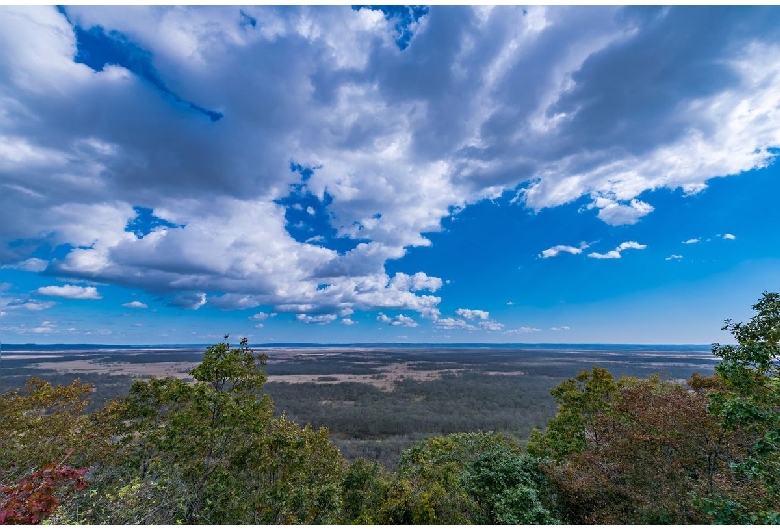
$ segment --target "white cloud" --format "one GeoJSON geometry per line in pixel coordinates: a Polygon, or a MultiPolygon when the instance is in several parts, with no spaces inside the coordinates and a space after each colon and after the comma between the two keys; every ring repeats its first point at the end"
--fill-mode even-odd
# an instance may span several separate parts
{"type": "Polygon", "coordinates": [[[723,235],[723,239],[730,240],[735,240],[736,238],[736,236],[732,234],[728,233],[727,233],[723,235]]]}
{"type": "Polygon", "coordinates": [[[593,252],[587,255],[588,257],[598,259],[621,259],[621,254],[616,250],[612,250],[606,253],[601,253],[593,252]]]}
{"type": "Polygon", "coordinates": [[[481,310],[461,309],[457,309],[456,312],[457,315],[469,320],[475,319],[486,320],[489,318],[489,312],[481,310]]]}
{"type": "Polygon", "coordinates": [[[553,331],[566,331],[570,329],[570,327],[568,326],[561,326],[557,327],[551,327],[550,330],[553,331]]]}
{"type": "Polygon", "coordinates": [[[587,255],[588,257],[598,259],[621,259],[621,252],[627,249],[631,249],[642,250],[646,248],[646,245],[638,243],[634,241],[628,241],[622,243],[615,249],[602,254],[602,253],[593,252],[587,255]]]}
{"type": "Polygon", "coordinates": [[[345,325],[352,325],[357,324],[357,322],[349,318],[342,318],[341,323],[345,325]]]}
{"type": "Polygon", "coordinates": [[[700,238],[692,238],[682,242],[684,243],[682,244],[694,244],[700,242],[700,238]]]}
{"type": "Polygon", "coordinates": [[[143,303],[139,301],[133,301],[131,302],[122,304],[123,307],[145,309],[148,307],[147,304],[143,303]]]}
{"type": "Polygon", "coordinates": [[[100,299],[102,298],[95,287],[90,286],[85,287],[67,284],[63,286],[48,286],[39,288],[35,291],[39,294],[50,296],[57,296],[70,299],[100,299]]]}
{"type": "Polygon", "coordinates": [[[377,317],[377,321],[383,323],[389,324],[394,326],[413,327],[417,327],[418,323],[414,321],[411,317],[406,316],[402,314],[396,315],[395,317],[391,318],[380,312],[377,317]]]}
{"type": "Polygon", "coordinates": [[[647,248],[647,245],[641,244],[634,241],[628,241],[622,243],[618,246],[616,250],[620,252],[627,249],[631,249],[642,250],[647,248]]]}
{"type": "Polygon", "coordinates": [[[35,272],[40,272],[46,269],[48,265],[48,261],[42,259],[36,258],[29,258],[14,264],[4,265],[0,268],[5,269],[15,269],[24,271],[35,272]]]}
{"type": "Polygon", "coordinates": [[[297,314],[296,319],[307,324],[315,323],[316,324],[327,324],[336,320],[337,316],[332,314],[328,314],[318,315],[312,316],[304,314],[297,314]]]}
{"type": "Polygon", "coordinates": [[[603,197],[598,197],[591,206],[599,209],[598,218],[610,225],[614,226],[635,224],[640,218],[655,210],[652,206],[637,199],[633,199],[626,204],[617,202],[617,201],[603,197]]]}
{"type": "Polygon", "coordinates": [[[276,316],[276,313],[270,313],[260,312],[248,317],[252,320],[259,321],[261,322],[273,317],[276,316]]]}
{"type": "Polygon", "coordinates": [[[504,328],[504,325],[500,323],[490,320],[485,321],[481,321],[477,324],[482,328],[489,331],[499,331],[504,328]]]}
{"type": "Polygon", "coordinates": [[[565,252],[573,254],[580,254],[584,249],[588,248],[589,244],[582,242],[579,247],[576,247],[564,245],[557,245],[548,249],[544,250],[540,255],[544,259],[557,256],[562,252],[565,252]]]}
{"type": "Polygon", "coordinates": [[[390,286],[402,291],[406,290],[415,291],[427,290],[434,292],[441,288],[442,280],[436,277],[431,277],[423,272],[418,272],[411,276],[403,273],[396,273],[390,282],[390,286]]]}
{"type": "Polygon", "coordinates": [[[41,323],[41,325],[36,327],[31,330],[33,333],[44,334],[49,334],[55,332],[55,324],[49,321],[45,321],[41,323]]]}
{"type": "Polygon", "coordinates": [[[473,331],[479,329],[475,326],[466,322],[465,320],[448,317],[449,318],[438,319],[433,322],[434,326],[441,329],[445,329],[449,330],[458,329],[473,331]]]}
{"type": "Polygon", "coordinates": [[[504,334],[518,334],[533,333],[542,331],[540,328],[530,327],[523,326],[523,327],[518,328],[505,331],[504,334]]]}
{"type": "Polygon", "coordinates": [[[665,258],[666,261],[674,260],[678,260],[683,258],[683,256],[681,255],[673,254],[668,257],[665,258]]]}
{"type": "Polygon", "coordinates": [[[513,301],[509,301],[505,304],[509,306],[515,305],[514,304],[514,302],[513,301]]]}
{"type": "Polygon", "coordinates": [[[25,302],[18,305],[28,310],[35,311],[39,311],[47,309],[51,307],[56,304],[53,302],[42,302],[34,300],[29,300],[25,302]]]}

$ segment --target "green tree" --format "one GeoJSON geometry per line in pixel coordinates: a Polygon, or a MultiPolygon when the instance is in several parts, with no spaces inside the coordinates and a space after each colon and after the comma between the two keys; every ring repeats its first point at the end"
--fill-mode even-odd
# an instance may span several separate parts
{"type": "Polygon", "coordinates": [[[208,347],[202,362],[191,371],[195,383],[169,378],[134,382],[127,397],[108,406],[101,414],[101,421],[114,432],[115,457],[104,460],[96,471],[90,490],[81,500],[81,520],[85,522],[162,524],[310,523],[332,522],[339,507],[339,486],[344,464],[339,452],[328,440],[327,431],[301,427],[283,418],[274,418],[270,397],[263,394],[265,355],[255,355],[244,338],[236,349],[224,342],[208,347]]]}
{"type": "Polygon", "coordinates": [[[0,480],[13,482],[47,464],[61,460],[67,450],[71,450],[70,462],[77,466],[88,465],[97,444],[93,426],[83,411],[88,404],[93,388],[76,380],[68,386],[57,385],[35,378],[29,379],[23,392],[13,390],[0,395],[0,480]]]}
{"type": "Polygon", "coordinates": [[[704,503],[719,522],[743,524],[748,523],[780,523],[780,294],[764,292],[761,299],[751,307],[756,312],[747,323],[736,323],[727,319],[722,329],[731,333],[737,343],[730,345],[713,344],[712,353],[721,359],[714,370],[725,384],[725,388],[711,392],[709,410],[720,418],[725,427],[733,431],[742,430],[750,440],[750,450],[744,458],[731,462],[733,469],[747,485],[740,496],[724,496],[707,499],[704,503]]]}
{"type": "Polygon", "coordinates": [[[460,524],[553,524],[559,522],[543,504],[546,497],[546,478],[538,471],[539,460],[527,455],[521,455],[521,446],[500,433],[461,433],[442,437],[436,437],[419,443],[404,453],[398,467],[396,488],[411,495],[413,502],[406,501],[407,520],[397,522],[460,524]]]}
{"type": "Polygon", "coordinates": [[[535,428],[526,447],[529,454],[539,457],[548,457],[560,462],[573,452],[580,452],[586,448],[589,442],[599,445],[599,434],[595,429],[596,421],[600,414],[608,412],[618,394],[621,387],[627,380],[616,381],[613,375],[606,369],[595,366],[589,371],[585,369],[575,377],[564,381],[550,391],[558,406],[556,415],[548,421],[544,434],[535,428]]]}

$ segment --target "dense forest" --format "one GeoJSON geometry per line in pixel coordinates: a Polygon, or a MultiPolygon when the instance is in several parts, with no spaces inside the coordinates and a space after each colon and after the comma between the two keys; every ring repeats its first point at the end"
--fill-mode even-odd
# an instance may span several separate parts
{"type": "MultiPolygon", "coordinates": [[[[726,322],[724,328],[734,336],[734,344],[711,346],[717,361],[714,376],[692,374],[685,384],[660,377],[618,377],[597,365],[557,385],[551,392],[557,408],[544,430],[532,430],[526,443],[509,434],[479,431],[442,435],[420,440],[402,454],[394,470],[367,458],[345,459],[323,426],[301,425],[285,414],[276,414],[266,387],[267,356],[253,351],[244,340],[234,348],[226,340],[207,349],[200,364],[191,371],[192,382],[172,377],[133,381],[125,395],[94,406],[94,386],[78,381],[61,385],[31,377],[24,387],[0,394],[0,523],[191,524],[285,523],[448,524],[611,524],[780,523],[780,294],[764,293],[748,323],[726,322]]],[[[409,418],[428,431],[458,426],[457,386],[475,384],[475,376],[466,374],[442,379],[456,406],[430,405],[436,416],[409,418]]],[[[372,389],[363,385],[317,386],[327,402],[327,393],[369,392],[360,402],[370,402],[372,389]]],[[[376,435],[395,433],[377,410],[376,435]]],[[[398,396],[416,396],[421,390],[411,382],[403,382],[398,396]]],[[[344,427],[355,424],[347,407],[338,413],[344,427]]],[[[498,389],[496,409],[502,411],[501,400],[516,399],[498,389]]],[[[342,402],[350,397],[338,394],[329,399],[342,402]]],[[[525,425],[506,430],[522,433],[525,425]]]]}

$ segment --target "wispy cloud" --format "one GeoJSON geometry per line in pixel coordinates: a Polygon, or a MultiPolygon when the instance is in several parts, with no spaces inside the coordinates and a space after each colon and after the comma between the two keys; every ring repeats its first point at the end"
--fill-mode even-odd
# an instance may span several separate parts
{"type": "Polygon", "coordinates": [[[540,328],[530,327],[523,326],[523,327],[518,328],[505,331],[504,334],[518,334],[533,333],[542,331],[540,328]]]}
{"type": "Polygon", "coordinates": [[[666,261],[677,260],[681,259],[684,257],[681,255],[673,254],[665,258],[666,261]]]}
{"type": "Polygon", "coordinates": [[[682,244],[694,244],[700,242],[700,238],[692,238],[682,242],[684,243],[682,244]]]}
{"type": "Polygon", "coordinates": [[[577,247],[570,246],[564,245],[557,245],[542,251],[540,255],[543,259],[545,259],[557,256],[561,253],[580,254],[584,249],[588,248],[589,244],[583,242],[577,247]]]}
{"type": "Polygon", "coordinates": [[[588,254],[588,257],[598,259],[619,259],[622,257],[621,252],[628,249],[642,250],[646,248],[646,245],[640,244],[634,241],[628,241],[623,243],[622,243],[615,249],[603,254],[595,252],[588,254]]]}

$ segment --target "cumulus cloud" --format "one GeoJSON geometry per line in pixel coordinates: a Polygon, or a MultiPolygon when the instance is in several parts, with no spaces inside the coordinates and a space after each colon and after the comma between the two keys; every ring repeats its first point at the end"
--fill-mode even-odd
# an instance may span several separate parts
{"type": "Polygon", "coordinates": [[[598,259],[619,259],[622,257],[621,252],[627,249],[631,249],[642,250],[646,248],[646,245],[640,244],[634,241],[628,241],[622,243],[615,249],[603,254],[595,252],[588,254],[588,257],[598,259]]]}
{"type": "Polygon", "coordinates": [[[273,317],[276,316],[276,313],[270,313],[260,312],[248,317],[252,320],[259,321],[261,322],[273,317]]]}
{"type": "Polygon", "coordinates": [[[580,254],[584,249],[588,248],[589,244],[582,242],[579,247],[576,247],[564,245],[557,245],[548,249],[542,251],[540,255],[544,259],[557,256],[562,252],[573,254],[580,254]]]}
{"type": "Polygon", "coordinates": [[[147,304],[143,303],[139,301],[134,301],[122,304],[123,307],[145,309],[148,307],[147,304]]]}
{"type": "Polygon", "coordinates": [[[483,329],[489,331],[499,331],[504,328],[503,324],[491,320],[481,321],[477,324],[483,329]]]}
{"type": "Polygon", "coordinates": [[[683,258],[683,256],[681,255],[673,254],[665,258],[666,261],[674,260],[678,260],[683,258]]]}
{"type": "Polygon", "coordinates": [[[337,316],[332,314],[314,315],[314,316],[303,314],[297,314],[296,319],[307,324],[327,324],[336,320],[337,316]]]}
{"type": "Polygon", "coordinates": [[[610,225],[614,226],[635,224],[640,218],[655,210],[652,206],[639,200],[633,199],[627,203],[620,203],[612,199],[601,197],[597,197],[595,201],[589,206],[592,208],[598,208],[598,218],[610,225]]]}
{"type": "Polygon", "coordinates": [[[444,318],[437,318],[432,322],[436,328],[449,330],[453,330],[457,329],[469,331],[476,331],[481,329],[488,331],[497,331],[503,329],[504,325],[489,319],[489,312],[481,310],[461,309],[456,310],[456,315],[464,318],[454,318],[450,317],[444,318]],[[468,320],[476,320],[475,324],[466,321],[468,320]]]}
{"type": "Polygon", "coordinates": [[[237,309],[239,310],[253,308],[261,305],[261,303],[256,296],[233,293],[228,293],[223,295],[208,298],[208,304],[212,305],[224,310],[230,310],[237,309]]]}
{"type": "Polygon", "coordinates": [[[418,323],[414,321],[411,317],[406,316],[402,314],[397,315],[391,318],[384,314],[381,311],[378,315],[376,320],[379,322],[389,324],[394,326],[413,327],[417,327],[418,323]]]}
{"type": "Polygon", "coordinates": [[[723,235],[723,239],[730,240],[735,240],[736,238],[736,236],[732,234],[728,233],[727,233],[723,235]]]}
{"type": "Polygon", "coordinates": [[[340,7],[244,7],[257,25],[242,25],[239,7],[67,6],[68,19],[51,6],[0,7],[0,122],[0,187],[0,266],[42,267],[37,250],[70,247],[66,257],[49,260],[47,270],[61,276],[138,288],[171,299],[174,306],[197,308],[207,302],[227,310],[266,305],[292,314],[336,314],[345,309],[414,312],[426,318],[437,319],[441,280],[414,269],[389,277],[384,265],[405,255],[409,248],[432,245],[426,234],[441,231],[443,217],[511,189],[525,206],[537,211],[583,199],[589,204],[580,215],[595,215],[609,225],[632,224],[654,211],[653,190],[665,188],[692,194],[705,189],[710,179],[768,166],[780,141],[776,86],[780,83],[780,46],[775,33],[779,18],[774,8],[612,7],[501,7],[435,6],[411,28],[400,51],[395,23],[374,10],[340,7]],[[74,60],[79,51],[76,28],[93,29],[146,52],[144,69],[130,62],[95,68],[74,60]],[[164,220],[143,233],[128,228],[138,216],[137,204],[164,220]],[[291,211],[303,215],[288,223],[291,211]]]}
{"type": "Polygon", "coordinates": [[[694,244],[700,242],[700,238],[692,238],[682,242],[684,243],[682,244],[694,244]]]}
{"type": "Polygon", "coordinates": [[[357,322],[349,318],[342,318],[341,323],[345,325],[351,326],[352,325],[357,324],[357,322]]]}
{"type": "Polygon", "coordinates": [[[174,296],[169,303],[170,306],[183,309],[196,310],[206,304],[207,298],[205,293],[181,293],[181,294],[174,296]]]}
{"type": "Polygon", "coordinates": [[[477,327],[469,323],[462,319],[456,319],[449,317],[441,319],[437,319],[432,323],[436,328],[451,330],[458,329],[470,331],[474,331],[478,329],[477,327]]]}
{"type": "Polygon", "coordinates": [[[56,296],[71,299],[100,299],[102,298],[95,287],[89,286],[85,287],[69,284],[62,286],[48,286],[39,288],[35,291],[39,294],[50,296],[56,296]]]}
{"type": "Polygon", "coordinates": [[[46,269],[48,265],[48,261],[42,259],[36,258],[28,258],[28,259],[12,264],[4,265],[0,268],[5,269],[14,269],[31,272],[40,272],[46,269]]]}
{"type": "Polygon", "coordinates": [[[456,312],[457,315],[469,320],[478,319],[483,320],[487,320],[489,317],[489,312],[481,310],[461,309],[457,309],[456,312]]]}

